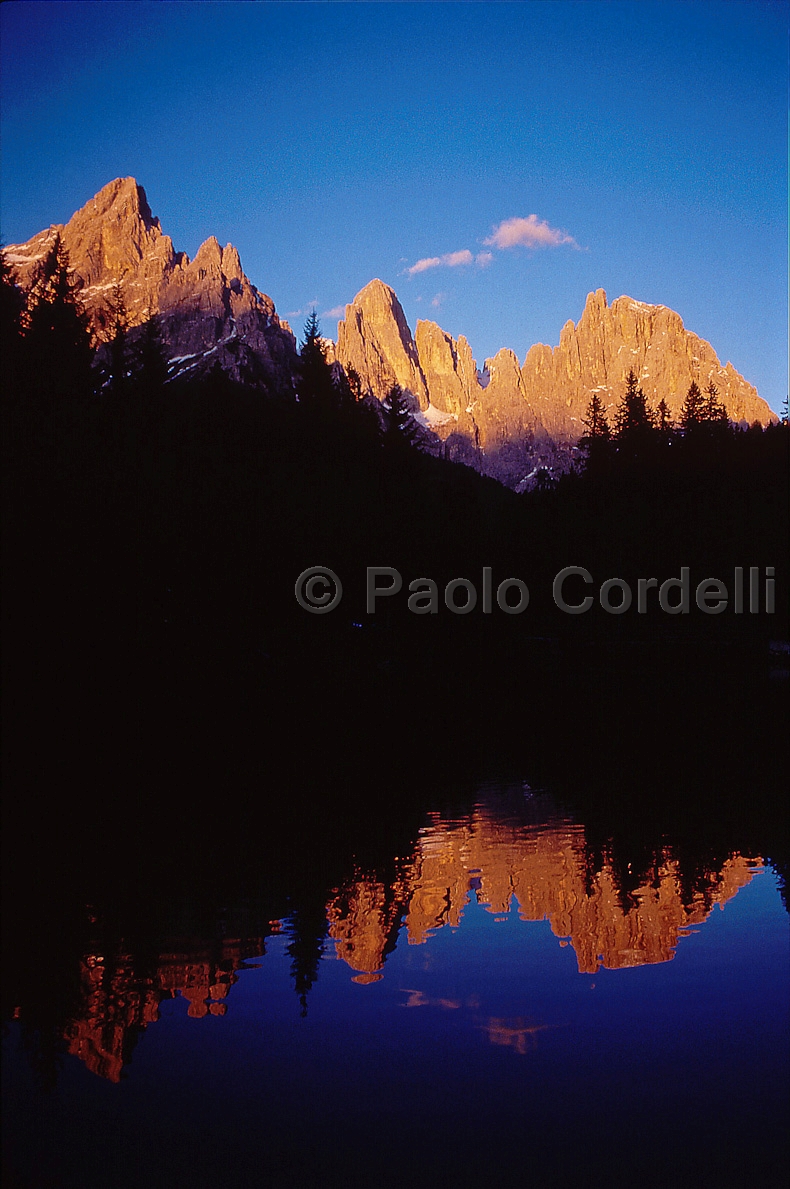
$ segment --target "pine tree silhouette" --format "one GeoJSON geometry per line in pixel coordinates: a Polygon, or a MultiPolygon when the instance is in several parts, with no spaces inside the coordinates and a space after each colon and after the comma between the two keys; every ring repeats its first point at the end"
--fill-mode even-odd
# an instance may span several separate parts
{"type": "Polygon", "coordinates": [[[654,422],[643,390],[639,387],[637,377],[631,369],[626,378],[626,388],[616,413],[616,433],[619,440],[625,441],[644,434],[652,430],[654,422]]]}
{"type": "Polygon", "coordinates": [[[93,353],[88,320],[79,297],[79,288],[70,275],[68,255],[58,233],[52,246],[40,264],[30,292],[26,334],[32,368],[32,384],[40,407],[51,410],[60,402],[66,401],[73,406],[84,403],[93,393],[94,385],[92,365],[93,353]]]}
{"type": "Polygon", "coordinates": [[[297,390],[300,404],[317,414],[325,416],[337,410],[341,402],[339,393],[334,381],[331,367],[327,361],[320,331],[320,324],[315,310],[313,310],[305,323],[303,340],[300,345],[297,390]]]}
{"type": "Polygon", "coordinates": [[[157,317],[149,315],[140,329],[132,350],[132,372],[138,396],[146,407],[154,405],[161,398],[163,390],[168,378],[168,366],[157,317]]]}
{"type": "Polygon", "coordinates": [[[693,432],[694,428],[699,425],[704,418],[704,407],[705,403],[700,389],[696,381],[692,381],[684,401],[681,412],[680,425],[684,433],[693,432]]]}
{"type": "Polygon", "coordinates": [[[726,407],[722,401],[718,398],[718,390],[712,379],[705,390],[705,395],[702,408],[703,418],[707,422],[724,424],[728,424],[728,417],[726,407]]]}
{"type": "Polygon", "coordinates": [[[588,405],[586,415],[583,422],[588,431],[585,440],[598,439],[610,439],[611,431],[607,418],[605,408],[598,394],[594,393],[588,405]]]}
{"type": "Polygon", "coordinates": [[[130,325],[120,279],[116,279],[113,285],[110,315],[110,324],[113,334],[109,344],[109,374],[107,385],[110,395],[115,398],[123,398],[128,395],[129,383],[127,353],[127,332],[130,325]]]}
{"type": "Polygon", "coordinates": [[[392,448],[399,449],[414,446],[417,432],[415,424],[410,412],[403,390],[399,384],[394,384],[390,389],[384,403],[387,414],[386,443],[392,448]]]}
{"type": "Polygon", "coordinates": [[[603,403],[597,392],[592,394],[583,423],[587,431],[579,441],[580,448],[585,451],[587,471],[598,472],[606,466],[610,459],[611,449],[611,430],[603,403]]]}

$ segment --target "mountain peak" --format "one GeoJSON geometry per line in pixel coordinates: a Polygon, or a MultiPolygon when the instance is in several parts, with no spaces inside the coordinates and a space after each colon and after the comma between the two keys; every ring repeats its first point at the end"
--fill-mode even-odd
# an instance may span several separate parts
{"type": "Polygon", "coordinates": [[[117,178],[107,184],[83,207],[78,210],[69,222],[80,217],[103,218],[117,215],[141,219],[148,229],[159,221],[153,218],[145,191],[137,182],[135,178],[131,177],[117,178]]]}
{"type": "Polygon", "coordinates": [[[401,305],[393,289],[376,277],[366,285],[346,308],[346,318],[338,324],[337,358],[346,365],[352,365],[376,394],[384,396],[395,383],[399,384],[403,390],[415,397],[423,410],[428,406],[427,390],[414,342],[401,305]]]}
{"type": "Polygon", "coordinates": [[[290,362],[296,347],[291,331],[280,324],[272,300],[257,290],[243,273],[238,251],[229,243],[223,251],[215,235],[205,240],[191,264],[185,253],[175,252],[170,237],[163,233],[158,219],[153,216],[144,190],[132,176],[113,179],[71,217],[67,224],[55,226],[5,253],[23,287],[31,286],[37,263],[59,232],[72,270],[81,282],[81,297],[97,340],[105,341],[112,336],[115,316],[114,305],[119,288],[130,329],[158,314],[164,341],[179,370],[216,362],[216,353],[228,343],[226,366],[233,373],[243,355],[247,374],[262,380],[290,378],[290,362]]]}
{"type": "Polygon", "coordinates": [[[588,293],[585,305],[585,312],[589,309],[594,309],[603,310],[607,309],[607,295],[604,289],[600,288],[592,292],[588,293]]]}

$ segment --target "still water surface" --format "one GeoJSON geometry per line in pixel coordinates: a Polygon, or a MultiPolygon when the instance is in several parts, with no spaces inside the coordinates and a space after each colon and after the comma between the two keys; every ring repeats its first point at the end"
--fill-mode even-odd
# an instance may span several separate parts
{"type": "Polygon", "coordinates": [[[5,1039],[6,1150],[17,1184],[32,1186],[359,1186],[677,1186],[780,1185],[786,1171],[782,1126],[788,1081],[788,921],[775,873],[760,854],[733,849],[712,861],[661,843],[636,871],[588,841],[584,822],[527,786],[483,788],[465,811],[428,810],[410,843],[377,868],[352,862],[312,910],[303,902],[281,913],[224,910],[213,929],[188,929],[175,912],[170,928],[132,938],[103,923],[91,905],[93,940],[74,954],[75,993],[58,1024],[51,1065],[43,1056],[33,1001],[17,1005],[5,1039]]]}

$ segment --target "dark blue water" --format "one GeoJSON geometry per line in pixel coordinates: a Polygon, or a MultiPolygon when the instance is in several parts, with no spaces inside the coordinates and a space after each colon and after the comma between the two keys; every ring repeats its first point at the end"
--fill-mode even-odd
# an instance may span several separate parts
{"type": "Polygon", "coordinates": [[[786,1171],[782,1121],[788,1086],[788,920],[774,871],[759,854],[734,851],[691,872],[669,843],[658,849],[626,893],[611,858],[592,855],[583,823],[541,798],[511,790],[503,797],[489,790],[465,814],[427,813],[408,853],[395,854],[388,872],[351,866],[306,928],[304,907],[266,922],[262,937],[234,936],[227,923],[209,936],[162,934],[148,945],[105,928],[106,943],[73,954],[79,990],[60,1021],[52,1073],[30,1033],[31,1003],[21,1004],[7,1030],[4,1061],[6,1154],[17,1184],[43,1186],[305,1186],[612,1185],[673,1186],[780,1185],[786,1171]]]}

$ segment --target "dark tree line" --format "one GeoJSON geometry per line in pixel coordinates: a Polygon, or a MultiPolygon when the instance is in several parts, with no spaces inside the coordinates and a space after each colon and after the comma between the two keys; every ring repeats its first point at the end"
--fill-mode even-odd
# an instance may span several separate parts
{"type": "Polygon", "coordinates": [[[731,422],[712,379],[703,392],[694,380],[689,387],[676,423],[664,398],[652,409],[632,369],[626,379],[625,387],[610,424],[604,404],[597,392],[591,397],[584,420],[585,432],[579,444],[584,454],[584,467],[593,475],[622,475],[630,470],[658,469],[665,472],[681,468],[703,471],[727,458],[733,463],[740,452],[748,450],[746,434],[760,439],[764,432],[778,441],[786,435],[781,426],[769,426],[765,432],[757,422],[748,431],[731,422]]]}
{"type": "MultiPolygon", "coordinates": [[[[553,572],[572,563],[620,574],[687,565],[781,565],[788,425],[740,430],[730,425],[713,385],[704,394],[692,384],[676,426],[664,401],[652,410],[632,373],[611,424],[597,394],[590,403],[581,450],[586,467],[557,486],[519,496],[464,466],[420,451],[425,436],[406,395],[396,384],[382,403],[365,391],[358,375],[328,362],[316,314],[306,322],[293,385],[272,394],[232,380],[218,368],[200,377],[170,379],[156,316],[131,329],[120,282],[111,296],[103,344],[96,350],[62,244],[56,239],[25,296],[2,265],[3,408],[8,604],[20,667],[35,653],[44,669],[66,652],[97,689],[106,675],[107,658],[124,649],[135,667],[173,651],[225,659],[337,648],[345,657],[417,652],[429,665],[440,640],[456,655],[507,655],[513,637],[615,630],[614,621],[599,612],[573,624],[559,614],[550,596],[553,572]],[[430,577],[440,585],[494,565],[500,577],[523,576],[534,593],[527,614],[518,617],[430,615],[417,628],[404,599],[383,600],[375,617],[366,618],[362,574],[370,564],[396,566],[406,578],[430,577]],[[300,611],[292,584],[303,568],[321,561],[350,576],[341,610],[319,622],[300,611]],[[367,632],[380,621],[384,635],[367,632]]],[[[647,630],[633,615],[627,630],[647,630]]]]}
{"type": "MultiPolygon", "coordinates": [[[[631,750],[628,774],[662,754],[667,739],[684,741],[690,752],[712,721],[732,740],[747,726],[749,764],[757,773],[772,749],[769,718],[750,717],[751,684],[721,717],[719,694],[704,665],[694,670],[699,694],[679,712],[672,674],[656,687],[652,660],[641,683],[623,684],[614,657],[622,641],[736,642],[762,660],[769,642],[785,634],[788,425],[736,430],[722,416],[717,392],[690,390],[677,426],[665,405],[652,410],[632,377],[611,425],[597,395],[588,410],[584,471],[522,497],[467,467],[424,453],[407,394],[394,385],[383,403],[364,391],[359,377],[328,362],[316,316],[307,320],[293,386],[271,394],[233,381],[219,369],[196,379],[170,378],[156,316],[131,329],[120,285],[112,295],[107,342],[96,349],[61,244],[54,243],[26,296],[2,263],[0,342],[2,346],[4,707],[10,839],[26,838],[25,868],[52,881],[77,870],[88,903],[91,879],[119,887],[137,867],[137,845],[158,848],[156,870],[170,870],[173,854],[212,873],[218,845],[224,845],[227,871],[267,790],[287,767],[297,819],[301,792],[319,802],[351,787],[395,803],[419,771],[432,780],[466,771],[472,735],[483,776],[522,739],[554,762],[568,754],[567,787],[617,723],[615,761],[631,750]],[[582,617],[563,616],[550,596],[554,574],[570,565],[586,566],[596,580],[675,576],[682,566],[729,582],[733,565],[777,567],[777,616],[608,615],[598,606],[582,617]],[[525,614],[411,615],[405,593],[410,578],[481,580],[483,568],[528,582],[531,598],[525,614]],[[327,564],[344,579],[344,600],[332,615],[311,617],[296,605],[293,582],[307,566],[327,564]],[[367,565],[395,566],[404,577],[404,594],[365,611],[364,570],[367,565]],[[591,660],[581,685],[576,676],[602,639],[604,683],[591,660]],[[64,795],[77,775],[80,796],[64,795]]],[[[294,915],[289,946],[298,992],[305,997],[314,979],[325,926],[313,896],[294,915]]],[[[616,766],[610,755],[594,765],[591,800],[603,802],[616,766]]],[[[705,780],[703,750],[694,779],[705,780]]]]}

